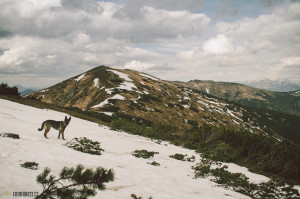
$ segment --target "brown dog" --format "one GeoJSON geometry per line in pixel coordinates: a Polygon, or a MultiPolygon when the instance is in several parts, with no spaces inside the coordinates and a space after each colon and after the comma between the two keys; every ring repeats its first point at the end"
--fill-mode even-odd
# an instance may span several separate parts
{"type": "Polygon", "coordinates": [[[43,122],[41,128],[37,129],[40,131],[43,131],[41,130],[45,129],[44,136],[48,139],[47,135],[50,130],[51,127],[59,131],[58,138],[59,140],[60,138],[61,133],[62,135],[62,139],[65,140],[64,137],[64,131],[67,126],[69,123],[71,119],[71,116],[68,120],[66,116],[64,121],[61,121],[47,120],[43,122]]]}

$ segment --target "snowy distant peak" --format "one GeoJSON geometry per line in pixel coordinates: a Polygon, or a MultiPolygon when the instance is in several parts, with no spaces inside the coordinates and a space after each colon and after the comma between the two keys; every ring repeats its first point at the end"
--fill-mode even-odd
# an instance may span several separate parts
{"type": "Polygon", "coordinates": [[[264,80],[250,81],[242,82],[240,83],[254,87],[262,89],[264,89],[272,91],[284,92],[295,91],[300,90],[300,82],[298,81],[292,81],[285,79],[262,79],[264,80]]]}
{"type": "Polygon", "coordinates": [[[20,92],[20,96],[24,96],[29,94],[32,93],[37,92],[35,91],[41,90],[41,88],[37,88],[31,87],[28,88],[23,86],[19,84],[18,84],[16,85],[15,85],[18,89],[19,94],[20,92]]]}

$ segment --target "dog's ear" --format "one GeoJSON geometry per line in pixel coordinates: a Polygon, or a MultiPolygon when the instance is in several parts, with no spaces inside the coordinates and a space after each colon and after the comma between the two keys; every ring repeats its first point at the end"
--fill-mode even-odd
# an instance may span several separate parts
{"type": "Polygon", "coordinates": [[[67,120],[67,116],[65,116],[65,122],[67,120]]]}
{"type": "Polygon", "coordinates": [[[70,115],[69,122],[71,120],[71,116],[70,115]]]}

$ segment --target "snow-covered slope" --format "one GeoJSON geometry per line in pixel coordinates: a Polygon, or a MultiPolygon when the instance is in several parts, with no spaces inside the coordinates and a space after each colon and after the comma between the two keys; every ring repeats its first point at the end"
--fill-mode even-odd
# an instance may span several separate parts
{"type": "MultiPolygon", "coordinates": [[[[21,191],[41,193],[42,187],[35,180],[37,175],[41,173],[44,167],[49,167],[56,177],[64,166],[70,167],[74,167],[78,164],[82,164],[87,168],[94,168],[101,166],[107,169],[112,168],[115,172],[115,180],[107,185],[107,189],[97,194],[94,198],[117,199],[129,199],[131,194],[135,194],[144,198],[148,198],[151,196],[155,199],[173,199],[226,198],[248,198],[248,197],[238,193],[218,187],[208,179],[194,179],[193,171],[191,168],[195,163],[173,159],[168,156],[177,153],[189,155],[187,156],[195,155],[197,160],[200,156],[193,151],[175,146],[165,142],[158,144],[149,139],[121,132],[112,131],[106,127],[87,121],[73,117],[65,132],[66,141],[57,139],[58,132],[51,129],[48,135],[49,139],[45,139],[42,132],[36,130],[41,127],[42,122],[48,119],[61,120],[65,117],[64,113],[34,108],[5,100],[0,99],[0,133],[7,132],[19,134],[21,139],[13,139],[0,137],[0,191],[16,192],[21,191]],[[102,155],[92,155],[76,151],[63,145],[68,141],[75,137],[86,137],[95,141],[101,142],[101,147],[105,150],[102,155]],[[159,152],[154,158],[148,160],[134,157],[131,153],[137,149],[144,149],[159,152]],[[20,167],[20,164],[33,161],[39,163],[39,170],[32,170],[20,167]],[[153,166],[147,163],[154,161],[160,163],[160,166],[153,166]]],[[[247,169],[230,163],[229,168],[230,172],[241,172],[248,176],[252,182],[256,182],[267,181],[266,177],[248,172],[247,169]]]]}

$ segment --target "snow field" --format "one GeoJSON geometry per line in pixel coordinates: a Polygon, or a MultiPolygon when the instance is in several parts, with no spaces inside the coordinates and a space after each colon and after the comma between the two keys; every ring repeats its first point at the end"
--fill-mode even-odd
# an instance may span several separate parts
{"type": "MultiPolygon", "coordinates": [[[[63,120],[66,114],[49,110],[34,108],[5,100],[0,99],[0,120],[1,128],[0,132],[15,133],[20,135],[20,140],[0,137],[0,163],[0,190],[13,192],[16,191],[37,191],[41,194],[42,188],[35,180],[37,175],[41,173],[44,167],[49,167],[54,175],[58,176],[59,173],[64,166],[70,167],[74,167],[78,164],[82,164],[87,168],[94,168],[101,166],[107,169],[112,168],[115,172],[115,180],[107,184],[107,189],[98,193],[94,198],[119,199],[131,199],[130,195],[133,193],[148,199],[151,195],[154,199],[177,199],[222,198],[248,198],[248,197],[238,193],[218,187],[208,179],[193,179],[194,174],[191,168],[195,163],[185,161],[181,161],[168,157],[176,153],[185,154],[189,156],[195,155],[198,162],[199,156],[194,151],[175,146],[165,142],[158,144],[146,138],[121,132],[113,131],[106,127],[87,121],[73,117],[65,132],[66,141],[57,138],[58,132],[52,128],[48,134],[49,139],[45,139],[42,132],[38,131],[43,121],[50,119],[57,120],[63,120]],[[95,141],[101,142],[101,147],[105,150],[100,156],[87,154],[69,148],[63,145],[75,137],[86,137],[95,141]],[[132,151],[143,149],[150,151],[160,152],[150,159],[137,158],[131,155],[132,151]],[[39,163],[39,170],[32,170],[23,168],[19,165],[27,161],[33,161],[39,163]],[[158,162],[160,166],[153,166],[146,163],[154,161],[158,162]]],[[[266,180],[266,177],[251,173],[247,169],[233,164],[229,164],[229,171],[244,172],[252,181],[259,182],[266,180]]]]}

